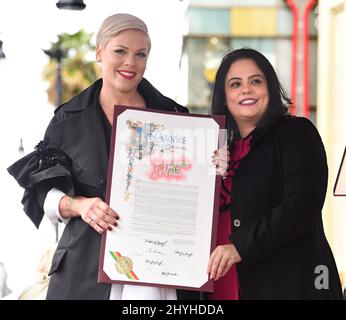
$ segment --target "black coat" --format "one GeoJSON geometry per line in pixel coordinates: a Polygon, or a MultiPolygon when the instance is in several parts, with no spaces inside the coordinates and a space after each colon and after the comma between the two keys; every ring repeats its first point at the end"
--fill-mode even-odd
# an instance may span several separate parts
{"type": "MultiPolygon", "coordinates": [[[[35,151],[19,160],[7,169],[25,190],[22,202],[24,206],[24,211],[38,228],[44,214],[43,208],[44,200],[48,191],[53,187],[57,187],[69,195],[77,195],[89,197],[99,197],[105,200],[108,160],[108,148],[105,137],[105,131],[100,117],[99,93],[102,86],[102,78],[88,88],[57,109],[54,116],[45,133],[44,141],[40,142],[35,151]]],[[[80,218],[74,218],[66,225],[53,259],[50,273],[51,277],[47,295],[47,299],[108,299],[111,285],[97,283],[97,279],[101,239],[101,235],[91,228],[80,218]]],[[[149,108],[175,112],[188,112],[188,110],[163,95],[152,86],[147,80],[143,79],[139,85],[139,90],[149,108]]]]}
{"type": "Polygon", "coordinates": [[[242,299],[341,299],[342,295],[340,282],[335,262],[324,233],[321,212],[326,194],[328,170],[324,147],[317,130],[308,119],[287,116],[267,130],[255,130],[249,154],[242,159],[233,179],[231,208],[232,216],[232,232],[230,239],[237,249],[243,261],[237,265],[240,287],[240,294],[242,299]],[[327,282],[317,277],[323,274],[319,266],[328,267],[327,282]],[[323,289],[316,289],[323,285],[323,289]]]}

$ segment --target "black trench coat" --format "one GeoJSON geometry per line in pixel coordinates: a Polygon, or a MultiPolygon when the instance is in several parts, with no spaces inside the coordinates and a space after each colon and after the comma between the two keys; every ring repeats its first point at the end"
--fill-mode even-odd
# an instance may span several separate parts
{"type": "Polygon", "coordinates": [[[249,154],[242,159],[233,179],[231,208],[232,216],[232,233],[229,238],[238,250],[243,261],[237,265],[241,299],[342,299],[342,294],[340,282],[335,262],[324,233],[321,212],[326,194],[328,170],[325,151],[317,130],[308,119],[286,116],[268,129],[255,130],[249,154]],[[320,277],[324,265],[329,272],[324,280],[320,277]]]}
{"type": "MultiPolygon", "coordinates": [[[[76,195],[105,198],[107,177],[108,155],[104,129],[99,115],[99,94],[102,84],[102,78],[91,86],[58,108],[46,131],[44,139],[37,147],[35,151],[14,163],[8,170],[25,190],[22,202],[24,206],[24,211],[38,228],[44,214],[43,208],[44,200],[48,191],[53,187],[57,187],[69,195],[76,195]]],[[[55,253],[50,271],[50,282],[46,299],[108,299],[111,285],[97,283],[97,278],[101,237],[94,229],[89,226],[80,218],[73,218],[66,226],[55,253]]],[[[163,95],[150,84],[147,80],[143,79],[139,85],[139,91],[144,98],[149,108],[175,112],[188,112],[188,110],[163,95]]]]}

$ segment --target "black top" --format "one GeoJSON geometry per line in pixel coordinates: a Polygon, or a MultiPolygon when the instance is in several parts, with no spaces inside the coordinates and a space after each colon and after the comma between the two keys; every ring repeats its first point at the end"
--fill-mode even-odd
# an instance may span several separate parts
{"type": "Polygon", "coordinates": [[[232,199],[230,207],[233,222],[232,233],[229,238],[243,259],[237,266],[240,290],[242,299],[342,299],[341,286],[335,261],[324,232],[321,212],[326,194],[328,174],[327,160],[323,144],[317,130],[307,118],[283,116],[276,124],[266,130],[254,130],[250,151],[241,161],[234,175],[232,183],[232,199]]]}
{"type": "Polygon", "coordinates": [[[108,156],[110,152],[110,150],[112,128],[112,127],[108,120],[106,115],[101,105],[98,102],[99,108],[98,107],[104,133],[105,141],[106,141],[108,156]]]}

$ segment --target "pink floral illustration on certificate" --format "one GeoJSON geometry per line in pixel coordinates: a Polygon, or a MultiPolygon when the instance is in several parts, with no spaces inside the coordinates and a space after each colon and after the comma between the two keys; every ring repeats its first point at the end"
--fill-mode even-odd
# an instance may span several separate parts
{"type": "Polygon", "coordinates": [[[151,170],[148,177],[152,180],[159,180],[159,179],[180,181],[181,180],[185,180],[186,178],[185,172],[191,169],[191,163],[183,156],[179,156],[172,154],[170,158],[161,154],[151,155],[151,170]]]}

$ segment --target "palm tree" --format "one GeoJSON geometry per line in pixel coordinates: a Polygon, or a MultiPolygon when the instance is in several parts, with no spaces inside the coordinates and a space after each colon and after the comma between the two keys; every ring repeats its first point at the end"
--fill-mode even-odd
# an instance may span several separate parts
{"type": "MultiPolygon", "coordinates": [[[[87,87],[100,77],[100,69],[98,65],[94,60],[95,46],[91,44],[92,33],[86,33],[83,29],[73,34],[63,33],[58,36],[58,42],[51,42],[51,48],[48,50],[55,50],[59,48],[63,51],[64,57],[62,60],[62,69],[61,73],[62,77],[62,102],[65,102],[78,93],[87,87]]],[[[49,102],[55,105],[56,101],[56,77],[57,61],[54,59],[50,59],[49,63],[43,68],[43,79],[48,81],[49,85],[47,90],[49,102]]]]}

